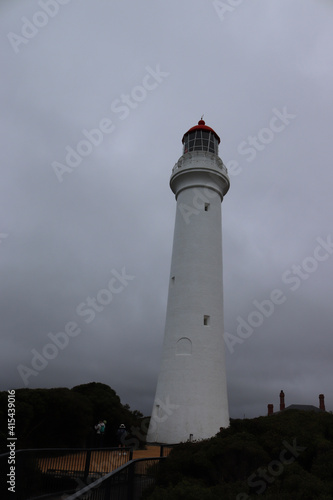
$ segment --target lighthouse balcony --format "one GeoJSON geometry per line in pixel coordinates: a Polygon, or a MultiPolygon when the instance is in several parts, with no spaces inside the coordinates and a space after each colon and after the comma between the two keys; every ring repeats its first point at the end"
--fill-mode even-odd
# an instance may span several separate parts
{"type": "Polygon", "coordinates": [[[193,152],[188,152],[181,156],[178,161],[175,165],[172,170],[172,176],[178,171],[182,169],[192,168],[202,168],[204,163],[206,167],[209,161],[209,166],[218,169],[222,173],[228,177],[228,172],[226,167],[221,159],[216,154],[205,151],[191,151],[193,152]]]}

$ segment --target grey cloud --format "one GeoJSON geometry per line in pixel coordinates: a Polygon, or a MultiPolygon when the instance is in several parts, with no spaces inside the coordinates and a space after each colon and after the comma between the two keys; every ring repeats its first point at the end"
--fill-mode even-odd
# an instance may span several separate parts
{"type": "MultiPolygon", "coordinates": [[[[82,331],[36,376],[30,376],[29,387],[73,386],[95,380],[111,385],[130,406],[150,415],[158,372],[163,335],[175,210],[175,201],[168,185],[172,167],[181,155],[181,136],[205,114],[205,120],[222,138],[220,154],[225,164],[234,159],[242,170],[231,178],[231,187],[223,202],[223,248],[226,331],[234,334],[238,315],[246,319],[254,307],[253,300],[264,301],[275,288],[281,288],[287,299],[251,336],[226,356],[231,417],[265,415],[268,402],[277,405],[279,390],[284,389],[288,403],[316,404],[318,393],[325,393],[327,409],[333,409],[331,389],[331,311],[333,256],[328,257],[294,292],[281,278],[284,272],[313,254],[317,238],[332,234],[331,158],[332,86],[332,5],[327,2],[300,2],[242,3],[221,21],[211,2],[191,1],[149,4],[86,2],[71,0],[16,53],[5,36],[2,54],[2,179],[0,185],[0,232],[9,235],[0,241],[1,291],[1,390],[24,386],[16,365],[31,363],[31,349],[41,350],[48,341],[48,332],[61,332],[69,321],[76,321],[82,331]],[[75,149],[84,131],[94,129],[104,117],[113,121],[115,129],[59,183],[52,168],[52,161],[64,162],[67,145],[75,149]],[[89,325],[76,312],[77,305],[106,286],[112,269],[123,269],[136,277],[89,325]],[[148,66],[158,66],[170,75],[143,100],[130,107],[126,120],[110,109],[112,102],[141,84],[148,66]],[[255,153],[252,162],[239,145],[269,126],[274,108],[282,111],[284,107],[296,118],[255,153]]],[[[6,2],[2,4],[1,31],[21,34],[23,16],[31,20],[40,7],[38,2],[6,2]]]]}

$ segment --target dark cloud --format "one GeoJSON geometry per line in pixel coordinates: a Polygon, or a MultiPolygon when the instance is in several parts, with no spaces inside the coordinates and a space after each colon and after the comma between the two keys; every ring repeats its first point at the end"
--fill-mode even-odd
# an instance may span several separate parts
{"type": "MultiPolygon", "coordinates": [[[[181,137],[205,112],[205,120],[222,137],[220,155],[230,169],[231,187],[223,203],[223,247],[226,332],[236,336],[239,316],[246,322],[250,314],[278,288],[285,298],[242,343],[235,344],[233,353],[227,349],[228,385],[231,417],[265,415],[268,402],[278,406],[278,393],[284,388],[287,403],[317,404],[318,393],[325,393],[327,409],[332,409],[332,348],[331,309],[333,258],[328,249],[324,260],[314,258],[319,237],[326,242],[332,231],[331,161],[332,81],[332,6],[327,2],[272,2],[266,5],[243,2],[219,18],[213,2],[193,1],[148,4],[79,2],[71,0],[14,51],[13,39],[4,38],[2,56],[2,144],[3,162],[0,198],[1,332],[1,389],[25,386],[16,366],[32,367],[31,362],[50,342],[50,335],[60,335],[73,322],[80,328],[41,370],[27,377],[28,387],[72,386],[96,380],[111,385],[130,406],[150,415],[158,373],[163,335],[176,203],[168,185],[172,167],[181,154],[181,137]],[[133,276],[90,321],[76,312],[79,305],[103,293],[115,272],[133,276]],[[97,145],[79,159],[72,153],[86,137],[85,132],[94,134],[97,145]],[[53,162],[65,164],[69,150],[74,165],[57,177],[53,162]],[[96,134],[96,129],[112,122],[112,131],[96,134]]],[[[2,3],[1,31],[22,36],[25,18],[33,22],[43,2],[6,2],[2,3]]]]}

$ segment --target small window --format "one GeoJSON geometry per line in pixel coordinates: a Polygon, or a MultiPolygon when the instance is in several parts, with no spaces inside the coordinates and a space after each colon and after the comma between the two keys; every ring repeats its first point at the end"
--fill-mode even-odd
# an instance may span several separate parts
{"type": "Polygon", "coordinates": [[[207,211],[209,210],[210,204],[209,203],[205,203],[204,207],[204,211],[208,212],[207,211]]]}
{"type": "Polygon", "coordinates": [[[175,276],[172,276],[171,279],[171,283],[174,284],[175,280],[175,276]]]}
{"type": "Polygon", "coordinates": [[[210,322],[210,316],[206,315],[204,315],[204,319],[203,320],[204,326],[209,326],[210,322]]]}

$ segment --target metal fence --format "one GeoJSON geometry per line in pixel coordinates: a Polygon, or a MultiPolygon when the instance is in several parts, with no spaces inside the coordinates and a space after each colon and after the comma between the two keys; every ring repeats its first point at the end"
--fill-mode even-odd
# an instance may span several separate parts
{"type": "MultiPolygon", "coordinates": [[[[90,449],[39,449],[17,450],[15,458],[16,480],[16,500],[25,500],[45,497],[50,494],[54,494],[53,498],[64,495],[71,495],[90,485],[89,498],[111,498],[111,497],[90,496],[94,494],[100,495],[112,486],[113,495],[126,491],[121,495],[126,495],[136,483],[135,489],[150,483],[155,472],[154,468],[160,459],[141,459],[133,460],[133,451],[129,448],[114,448],[90,449]]],[[[6,498],[8,494],[7,474],[8,470],[8,453],[0,455],[0,498],[6,498]]],[[[172,448],[161,446],[156,452],[160,451],[160,457],[167,456],[172,448]]],[[[140,498],[128,496],[111,496],[117,499],[140,498]]]]}
{"type": "Polygon", "coordinates": [[[149,487],[155,484],[157,475],[162,461],[167,457],[160,457],[158,458],[144,458],[133,460],[102,478],[91,483],[72,495],[68,496],[66,500],[140,500],[143,492],[149,487]]]}
{"type": "MultiPolygon", "coordinates": [[[[132,459],[132,450],[128,448],[106,448],[104,449],[39,449],[17,450],[15,458],[16,480],[16,500],[25,500],[46,494],[55,493],[73,492],[87,484],[111,472],[132,459]]],[[[8,494],[6,474],[8,473],[8,453],[0,456],[0,498],[8,494]]]]}

